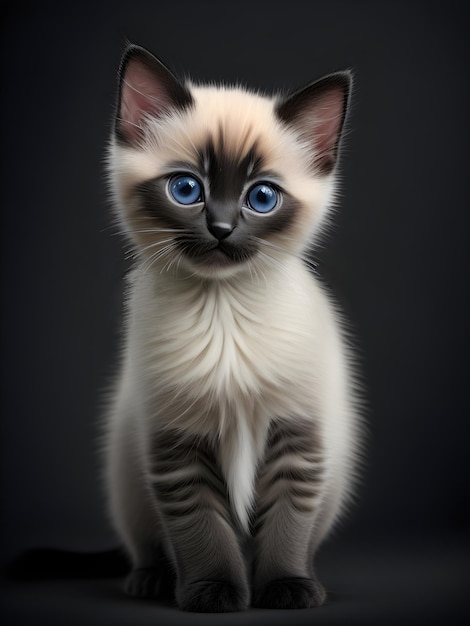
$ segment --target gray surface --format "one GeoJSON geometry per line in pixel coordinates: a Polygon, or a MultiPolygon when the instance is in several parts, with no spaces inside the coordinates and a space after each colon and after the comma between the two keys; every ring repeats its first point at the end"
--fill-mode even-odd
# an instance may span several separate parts
{"type": "Polygon", "coordinates": [[[242,613],[209,615],[182,613],[175,608],[152,602],[129,599],[121,592],[121,581],[116,579],[94,580],[43,581],[9,585],[4,590],[2,624],[8,626],[41,624],[53,626],[143,626],[160,624],[167,625],[244,625],[267,624],[288,626],[298,624],[378,626],[388,624],[452,626],[466,623],[470,617],[470,542],[462,538],[428,537],[396,542],[386,538],[380,542],[359,542],[353,547],[341,552],[334,543],[325,547],[318,560],[318,570],[330,594],[328,603],[321,608],[296,611],[271,611],[252,609],[242,613]]]}

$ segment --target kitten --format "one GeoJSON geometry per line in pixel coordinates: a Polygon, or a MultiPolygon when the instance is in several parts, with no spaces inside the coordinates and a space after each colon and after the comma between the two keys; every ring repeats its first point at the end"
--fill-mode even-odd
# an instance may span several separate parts
{"type": "Polygon", "coordinates": [[[131,243],[137,263],[128,281],[126,336],[121,374],[107,422],[107,479],[112,520],[134,563],[125,587],[130,595],[157,597],[174,584],[175,599],[182,610],[205,612],[237,611],[248,607],[301,608],[322,605],[326,595],[313,570],[313,555],[343,509],[350,495],[357,453],[358,429],[346,346],[338,329],[338,316],[323,289],[302,260],[334,197],[338,149],[349,98],[351,78],[348,72],[332,74],[288,97],[268,98],[237,88],[184,84],[145,49],[131,45],[122,58],[115,128],[109,151],[109,174],[118,221],[131,243]]]}

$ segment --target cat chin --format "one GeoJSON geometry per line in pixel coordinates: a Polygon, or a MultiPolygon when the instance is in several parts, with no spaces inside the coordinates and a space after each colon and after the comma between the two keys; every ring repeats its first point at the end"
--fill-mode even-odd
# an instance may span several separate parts
{"type": "Polygon", "coordinates": [[[220,266],[206,264],[208,265],[190,263],[188,265],[193,275],[206,279],[225,279],[230,278],[240,273],[244,270],[246,270],[246,263],[241,263],[232,265],[220,266]]]}
{"type": "Polygon", "coordinates": [[[221,245],[203,250],[194,249],[184,250],[179,263],[183,268],[191,274],[202,278],[221,279],[229,278],[247,269],[252,255],[246,252],[238,252],[236,249],[230,248],[226,251],[221,245]]]}
{"type": "Polygon", "coordinates": [[[183,264],[192,274],[202,278],[221,279],[230,278],[247,269],[248,265],[248,260],[242,261],[236,261],[230,260],[226,255],[218,254],[205,258],[199,259],[185,258],[183,264]]]}

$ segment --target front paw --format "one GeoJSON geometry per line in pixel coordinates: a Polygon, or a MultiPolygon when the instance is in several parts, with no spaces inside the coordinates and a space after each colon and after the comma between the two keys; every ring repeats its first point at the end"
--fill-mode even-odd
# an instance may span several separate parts
{"type": "Polygon", "coordinates": [[[178,603],[182,611],[193,612],[215,613],[241,611],[247,608],[249,599],[247,590],[230,582],[220,581],[203,580],[190,583],[178,593],[178,603]]]}
{"type": "Polygon", "coordinates": [[[171,599],[174,594],[174,576],[171,572],[167,572],[163,576],[160,569],[151,567],[135,569],[127,576],[125,583],[125,592],[130,596],[140,598],[150,598],[171,599]]]}
{"type": "Polygon", "coordinates": [[[253,606],[260,608],[281,609],[292,609],[311,608],[321,606],[324,602],[326,598],[326,593],[323,587],[318,581],[306,578],[301,578],[294,577],[275,580],[269,582],[256,591],[253,606]]]}

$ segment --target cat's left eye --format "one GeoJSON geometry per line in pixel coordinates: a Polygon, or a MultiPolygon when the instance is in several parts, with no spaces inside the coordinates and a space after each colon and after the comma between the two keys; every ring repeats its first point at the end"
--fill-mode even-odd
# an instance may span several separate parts
{"type": "Polygon", "coordinates": [[[265,183],[261,183],[252,187],[247,196],[247,206],[258,213],[267,213],[272,211],[278,203],[278,191],[272,186],[265,183]]]}
{"type": "Polygon", "coordinates": [[[183,205],[190,205],[202,201],[202,185],[196,178],[190,175],[179,175],[172,178],[169,183],[169,191],[174,200],[183,205]]]}

